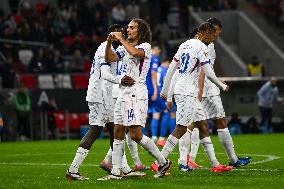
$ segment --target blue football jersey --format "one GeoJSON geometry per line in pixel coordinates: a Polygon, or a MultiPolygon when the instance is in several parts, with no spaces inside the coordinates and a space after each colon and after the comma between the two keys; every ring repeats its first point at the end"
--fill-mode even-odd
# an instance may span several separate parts
{"type": "Polygon", "coordinates": [[[149,97],[150,96],[152,96],[154,92],[154,90],[152,82],[151,71],[153,71],[157,72],[158,67],[160,62],[160,60],[158,56],[152,55],[150,65],[150,67],[147,74],[146,79],[146,83],[149,97]]]}

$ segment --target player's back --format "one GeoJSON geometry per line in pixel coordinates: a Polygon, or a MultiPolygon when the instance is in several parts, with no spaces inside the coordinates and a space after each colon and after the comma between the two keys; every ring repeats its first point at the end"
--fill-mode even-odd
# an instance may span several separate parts
{"type": "Polygon", "coordinates": [[[209,60],[207,56],[208,56],[208,50],[206,45],[199,40],[197,39],[191,39],[181,44],[174,58],[180,62],[179,76],[178,77],[175,88],[174,93],[177,94],[182,94],[194,96],[197,96],[198,90],[198,80],[200,69],[200,63],[207,63],[209,60]]]}
{"type": "Polygon", "coordinates": [[[155,55],[152,55],[151,58],[149,70],[148,70],[146,78],[146,83],[149,97],[150,96],[152,96],[154,92],[154,87],[152,81],[152,71],[158,72],[157,71],[160,61],[159,57],[155,55]]]}
{"type": "Polygon", "coordinates": [[[167,72],[168,67],[160,66],[159,65],[157,72],[157,79],[158,85],[157,83],[158,87],[158,90],[161,91],[163,86],[165,77],[167,72]]]}
{"type": "Polygon", "coordinates": [[[102,92],[103,78],[102,80],[100,76],[101,72],[101,63],[105,63],[105,52],[106,42],[105,42],[100,45],[95,53],[95,56],[94,56],[92,65],[89,78],[88,90],[87,91],[86,101],[91,102],[102,102],[102,92]]]}

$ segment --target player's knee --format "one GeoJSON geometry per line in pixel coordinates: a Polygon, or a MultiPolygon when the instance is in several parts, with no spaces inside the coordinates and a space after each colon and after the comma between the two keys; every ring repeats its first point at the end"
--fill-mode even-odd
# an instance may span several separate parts
{"type": "Polygon", "coordinates": [[[89,140],[93,140],[97,139],[100,135],[102,130],[102,127],[96,126],[90,126],[89,130],[88,130],[87,134],[86,134],[89,139],[89,140]]]}
{"type": "Polygon", "coordinates": [[[179,125],[176,125],[176,126],[172,134],[174,136],[179,139],[186,133],[187,129],[187,127],[179,125]]]}
{"type": "Polygon", "coordinates": [[[227,128],[227,126],[225,118],[220,118],[218,119],[217,119],[213,122],[216,122],[214,124],[216,125],[217,129],[222,129],[227,128]]]}

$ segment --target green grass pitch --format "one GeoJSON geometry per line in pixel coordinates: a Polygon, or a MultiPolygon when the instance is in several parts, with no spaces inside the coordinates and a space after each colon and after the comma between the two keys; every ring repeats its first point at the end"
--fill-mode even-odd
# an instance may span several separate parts
{"type": "MultiPolygon", "coordinates": [[[[233,136],[236,151],[239,156],[252,156],[252,163],[245,167],[228,172],[222,173],[212,173],[207,169],[195,170],[189,173],[183,173],[179,172],[177,167],[178,151],[178,145],[169,158],[173,161],[173,165],[169,172],[172,175],[157,179],[153,178],[154,173],[146,170],[147,176],[143,178],[130,178],[117,181],[96,181],[96,179],[107,174],[97,166],[104,157],[108,149],[108,140],[99,140],[95,142],[88,156],[80,168],[80,173],[91,178],[87,181],[67,181],[65,178],[65,172],[73,158],[79,142],[78,140],[64,141],[23,142],[0,143],[0,188],[129,188],[133,189],[142,188],[144,189],[149,188],[218,188],[284,188],[284,134],[270,134],[268,135],[247,135],[233,136]]],[[[216,136],[212,136],[217,157],[220,162],[226,164],[228,163],[227,158],[216,136]]],[[[202,147],[200,146],[197,162],[207,168],[210,166],[202,147]]],[[[147,152],[139,147],[140,157],[146,165],[150,165],[153,159],[147,152]]],[[[133,163],[127,150],[129,164],[133,165],[133,163]]]]}

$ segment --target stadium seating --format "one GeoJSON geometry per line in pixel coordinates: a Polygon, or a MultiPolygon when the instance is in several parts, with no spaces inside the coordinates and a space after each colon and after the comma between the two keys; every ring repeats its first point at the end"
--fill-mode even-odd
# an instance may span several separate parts
{"type": "Polygon", "coordinates": [[[70,75],[66,74],[60,74],[56,75],[54,79],[55,79],[55,84],[56,88],[60,88],[71,89],[72,87],[72,85],[70,75]]]}
{"type": "Polygon", "coordinates": [[[69,128],[72,129],[80,129],[81,124],[81,120],[79,114],[75,113],[69,113],[69,128]]]}
{"type": "Polygon", "coordinates": [[[25,87],[29,89],[33,89],[37,88],[37,76],[32,74],[22,74],[24,75],[20,75],[20,83],[22,83],[25,87]]]}
{"type": "Polygon", "coordinates": [[[54,88],[53,76],[51,75],[39,75],[38,78],[38,85],[40,89],[54,89],[55,87],[54,88]]]}
{"type": "Polygon", "coordinates": [[[76,89],[86,89],[88,86],[88,76],[84,74],[74,74],[72,75],[73,87],[76,89]]]}

